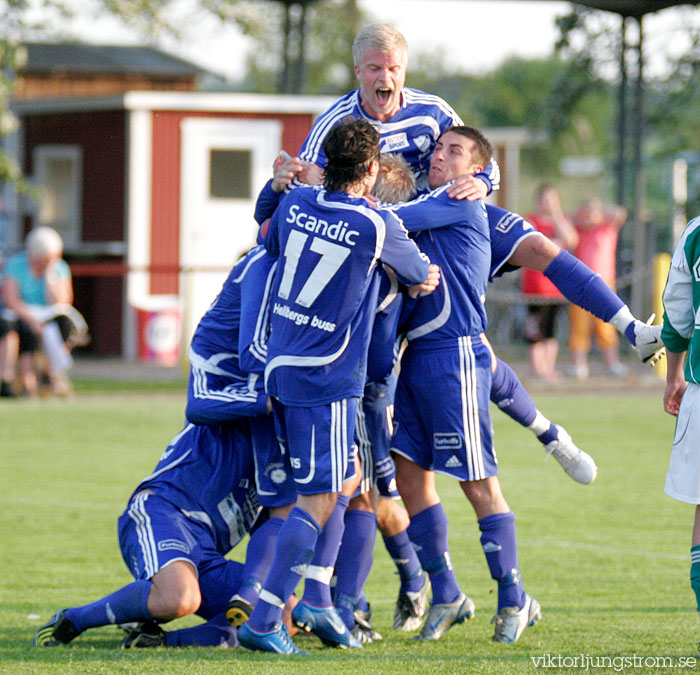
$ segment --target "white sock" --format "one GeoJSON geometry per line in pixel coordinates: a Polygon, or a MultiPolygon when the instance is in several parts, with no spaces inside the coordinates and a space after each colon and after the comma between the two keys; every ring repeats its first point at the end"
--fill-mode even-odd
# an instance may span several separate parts
{"type": "Polygon", "coordinates": [[[615,327],[620,333],[624,334],[629,325],[636,320],[627,305],[623,305],[613,317],[608,322],[615,327]]]}
{"type": "Polygon", "coordinates": [[[552,423],[537,409],[535,420],[528,427],[537,437],[549,430],[552,423]]]}

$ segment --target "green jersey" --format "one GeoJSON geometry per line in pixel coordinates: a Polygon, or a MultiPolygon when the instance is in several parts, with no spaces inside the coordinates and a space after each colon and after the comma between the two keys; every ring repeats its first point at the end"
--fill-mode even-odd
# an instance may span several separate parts
{"type": "Polygon", "coordinates": [[[700,384],[700,332],[696,330],[700,325],[700,216],[689,222],[673,255],[667,283],[663,294],[664,314],[664,323],[661,336],[666,348],[672,352],[688,351],[685,368],[685,379],[690,382],[700,384]]]}

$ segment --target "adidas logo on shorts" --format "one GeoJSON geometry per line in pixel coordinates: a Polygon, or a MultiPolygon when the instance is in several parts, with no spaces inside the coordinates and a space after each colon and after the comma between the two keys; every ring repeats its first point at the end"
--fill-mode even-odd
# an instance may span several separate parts
{"type": "Polygon", "coordinates": [[[452,455],[447,461],[445,464],[446,469],[447,468],[453,468],[463,466],[462,462],[454,455],[452,455]]]}

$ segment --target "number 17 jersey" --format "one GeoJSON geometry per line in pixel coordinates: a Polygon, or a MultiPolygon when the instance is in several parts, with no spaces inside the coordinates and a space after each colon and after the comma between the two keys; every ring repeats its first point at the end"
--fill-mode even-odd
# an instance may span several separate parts
{"type": "Polygon", "coordinates": [[[428,260],[409,238],[400,220],[390,211],[371,208],[364,199],[316,188],[297,188],[284,197],[272,218],[265,242],[266,249],[279,259],[273,286],[270,309],[271,330],[265,372],[266,391],[286,405],[313,406],[362,395],[365,383],[367,352],[378,292],[377,260],[385,261],[409,284],[422,283],[428,276],[428,260]]]}

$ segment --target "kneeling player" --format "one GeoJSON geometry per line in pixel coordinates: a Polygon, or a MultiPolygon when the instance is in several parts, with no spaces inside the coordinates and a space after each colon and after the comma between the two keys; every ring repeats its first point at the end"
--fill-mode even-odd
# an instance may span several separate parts
{"type": "Polygon", "coordinates": [[[243,565],[223,557],[251,530],[260,512],[255,489],[253,459],[246,423],[229,423],[203,426],[188,424],[170,443],[154,471],[138,485],[118,523],[120,550],[136,581],[93,603],[61,610],[36,632],[34,644],[38,646],[54,646],[68,643],[89,628],[112,624],[149,623],[127,639],[124,646],[237,645],[236,634],[225,618],[226,601],[239,589],[243,576],[243,565]],[[161,632],[157,624],[193,613],[207,620],[203,625],[170,633],[161,632]]]}

